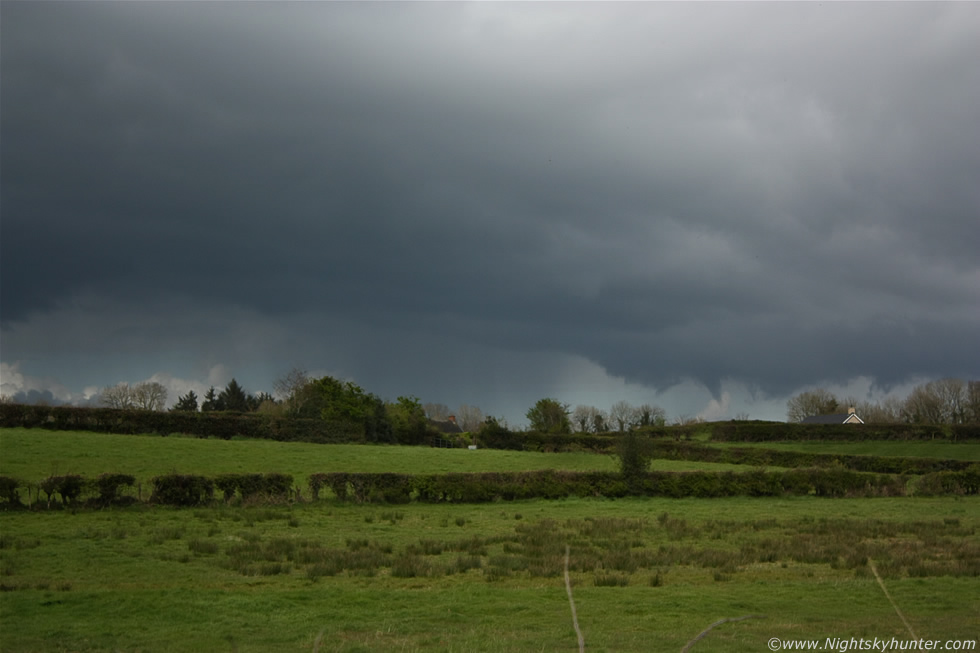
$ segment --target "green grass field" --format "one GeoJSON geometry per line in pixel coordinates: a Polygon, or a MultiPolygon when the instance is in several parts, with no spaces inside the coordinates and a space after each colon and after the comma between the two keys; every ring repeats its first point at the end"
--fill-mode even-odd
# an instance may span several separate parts
{"type": "MultiPolygon", "coordinates": [[[[305,488],[309,474],[323,472],[386,472],[424,474],[458,472],[524,471],[548,469],[576,471],[615,470],[618,462],[611,456],[588,453],[541,453],[482,449],[478,450],[375,445],[330,445],[303,443],[282,443],[266,440],[229,440],[51,431],[17,428],[0,430],[0,473],[34,483],[49,476],[72,473],[92,477],[104,472],[133,474],[138,482],[147,485],[152,477],[173,471],[212,476],[223,473],[256,473],[279,472],[293,475],[297,485],[305,488]]],[[[651,469],[667,471],[716,470],[739,470],[742,466],[682,461],[655,461],[651,469]]]]}
{"type": "MultiPolygon", "coordinates": [[[[579,499],[462,505],[355,505],[329,500],[288,505],[222,506],[182,510],[144,505],[102,510],[0,511],[0,651],[345,651],[577,651],[577,644],[562,576],[566,545],[578,617],[588,651],[677,651],[715,620],[752,615],[764,617],[719,626],[692,647],[692,653],[765,651],[770,638],[823,640],[829,637],[911,637],[869,569],[871,560],[918,638],[975,640],[980,609],[980,497],[837,499],[796,497],[703,499],[579,499]]],[[[498,471],[532,469],[615,469],[609,456],[366,446],[313,445],[44,432],[0,429],[0,473],[36,480],[53,473],[127,472],[144,480],[165,471],[202,473],[282,471],[301,479],[315,471],[498,471]]],[[[734,468],[690,462],[686,468],[734,468]]]]}
{"type": "Polygon", "coordinates": [[[980,462],[980,443],[964,443],[944,441],[867,441],[845,442],[796,441],[792,442],[754,442],[750,443],[732,442],[704,442],[717,447],[748,447],[786,451],[797,451],[817,454],[860,455],[890,457],[913,457],[975,461],[980,462]]]}
{"type": "Polygon", "coordinates": [[[763,613],[767,617],[721,627],[697,644],[696,651],[759,651],[770,637],[906,636],[905,629],[861,558],[873,554],[892,596],[921,637],[976,637],[979,500],[972,499],[578,500],[468,506],[416,505],[392,507],[344,505],[331,502],[280,507],[173,510],[141,507],[107,511],[0,514],[0,558],[2,651],[309,651],[322,630],[322,651],[414,650],[505,651],[575,650],[575,638],[561,574],[564,545],[570,546],[573,587],[580,622],[590,651],[678,650],[706,626],[721,618],[763,613]]]}

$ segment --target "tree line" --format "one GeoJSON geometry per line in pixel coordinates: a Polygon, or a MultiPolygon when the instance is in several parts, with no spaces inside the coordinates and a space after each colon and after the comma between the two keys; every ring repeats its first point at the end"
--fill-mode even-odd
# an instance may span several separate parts
{"type": "Polygon", "coordinates": [[[808,417],[829,414],[843,413],[852,408],[865,423],[950,424],[967,424],[980,423],[980,380],[965,381],[955,378],[945,378],[918,385],[903,399],[889,397],[879,402],[860,401],[852,397],[838,397],[826,389],[821,388],[803,392],[789,399],[787,403],[787,417],[790,422],[800,422],[808,417]]]}
{"type": "Polygon", "coordinates": [[[582,433],[602,433],[615,430],[626,432],[638,427],[653,426],[663,426],[666,422],[666,413],[662,408],[648,404],[634,406],[625,401],[617,401],[607,412],[590,405],[577,405],[573,411],[570,406],[553,398],[540,399],[526,414],[530,424],[530,430],[545,433],[561,434],[582,433]]]}
{"type": "MultiPolygon", "coordinates": [[[[330,376],[314,379],[301,370],[292,370],[274,382],[275,395],[264,392],[249,395],[234,378],[220,391],[212,386],[201,399],[192,390],[179,398],[170,411],[203,411],[259,412],[278,417],[310,418],[363,424],[367,433],[383,432],[391,428],[420,428],[428,420],[443,421],[454,419],[463,432],[476,432],[489,422],[496,424],[498,420],[483,413],[479,407],[463,404],[454,413],[442,403],[420,404],[416,397],[400,397],[394,402],[383,400],[350,381],[341,381],[330,376]]],[[[865,423],[891,424],[963,424],[980,422],[980,381],[946,378],[917,385],[905,399],[890,397],[877,402],[837,396],[823,388],[802,392],[787,400],[787,417],[789,422],[800,422],[810,416],[843,413],[852,407],[865,423]]],[[[619,400],[606,411],[590,405],[571,406],[553,398],[542,398],[526,412],[530,431],[554,434],[624,432],[640,427],[666,425],[666,413],[661,407],[647,404],[637,406],[619,400]]],[[[165,410],[167,389],[157,381],[134,384],[123,383],[102,389],[99,401],[108,408],[146,410],[165,410]]],[[[735,419],[748,419],[744,413],[735,419]]],[[[686,423],[692,421],[680,419],[676,423],[686,423]]]]}
{"type": "MultiPolygon", "coordinates": [[[[273,383],[275,395],[264,392],[249,395],[234,377],[220,392],[212,385],[202,399],[192,390],[178,398],[170,411],[203,412],[258,412],[276,417],[318,419],[335,422],[354,422],[363,425],[368,435],[393,428],[404,429],[423,428],[427,420],[444,421],[453,420],[463,432],[477,432],[489,423],[499,427],[500,422],[495,418],[484,414],[479,407],[463,404],[454,412],[443,403],[420,404],[416,397],[400,397],[394,402],[387,402],[350,381],[341,381],[332,377],[312,378],[303,370],[293,369],[273,383]]],[[[637,427],[666,425],[666,414],[663,408],[647,404],[635,406],[625,401],[615,402],[608,411],[589,405],[579,405],[574,408],[553,398],[545,398],[537,401],[526,414],[531,431],[555,434],[625,432],[637,427]]],[[[167,389],[159,382],[144,382],[130,386],[127,382],[104,388],[100,396],[101,404],[110,408],[164,411],[167,397],[167,389]]]]}
{"type": "Polygon", "coordinates": [[[304,371],[295,369],[275,381],[274,388],[277,396],[267,393],[248,394],[234,378],[220,393],[214,387],[210,387],[199,406],[196,394],[192,391],[180,397],[170,411],[207,412],[255,412],[277,418],[313,419],[336,424],[343,424],[364,435],[369,441],[388,442],[422,439],[427,435],[429,426],[425,412],[416,397],[398,397],[396,401],[385,401],[350,381],[342,381],[330,376],[312,378],[304,371]]]}

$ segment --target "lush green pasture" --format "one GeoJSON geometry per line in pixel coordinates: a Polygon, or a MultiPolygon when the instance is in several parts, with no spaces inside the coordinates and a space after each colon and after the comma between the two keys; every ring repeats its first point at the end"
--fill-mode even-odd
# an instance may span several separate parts
{"type": "Polygon", "coordinates": [[[589,651],[676,651],[715,620],[752,614],[766,617],[722,625],[696,644],[693,651],[759,652],[770,638],[908,637],[907,631],[870,572],[865,560],[874,560],[890,593],[920,638],[975,638],[980,566],[980,498],[579,500],[465,505],[369,506],[322,502],[289,506],[176,510],[143,506],[103,511],[8,512],[0,514],[0,647],[4,651],[312,651],[319,634],[321,651],[575,651],[577,646],[562,576],[565,547],[570,547],[571,575],[579,620],[589,651]]]}
{"type": "MultiPolygon", "coordinates": [[[[279,472],[293,475],[296,483],[304,488],[309,474],[323,472],[384,472],[426,474],[456,472],[493,472],[538,470],[603,471],[617,469],[617,462],[612,456],[588,453],[540,453],[481,449],[477,450],[375,445],[333,445],[302,443],[283,443],[266,440],[227,440],[54,431],[16,428],[0,430],[0,474],[35,482],[49,476],[72,473],[90,477],[103,473],[123,473],[135,475],[138,483],[147,484],[152,477],[173,471],[211,476],[224,473],[258,473],[279,472]]],[[[741,469],[737,465],[676,461],[654,461],[651,469],[667,471],[714,470],[741,469]]]]}
{"type": "Polygon", "coordinates": [[[812,441],[771,442],[705,442],[712,446],[723,447],[768,449],[786,451],[796,451],[817,454],[861,455],[891,457],[913,457],[976,461],[980,461],[980,443],[967,443],[943,441],[880,441],[828,442],[812,441]]]}

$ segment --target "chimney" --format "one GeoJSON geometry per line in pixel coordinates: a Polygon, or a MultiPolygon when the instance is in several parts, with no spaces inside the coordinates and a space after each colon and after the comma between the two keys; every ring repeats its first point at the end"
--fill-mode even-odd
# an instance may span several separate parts
{"type": "Polygon", "coordinates": [[[855,407],[849,407],[848,410],[848,414],[851,415],[855,414],[856,412],[856,411],[855,407]]]}
{"type": "Polygon", "coordinates": [[[456,419],[455,415],[449,415],[446,420],[454,424],[456,423],[456,419]]]}

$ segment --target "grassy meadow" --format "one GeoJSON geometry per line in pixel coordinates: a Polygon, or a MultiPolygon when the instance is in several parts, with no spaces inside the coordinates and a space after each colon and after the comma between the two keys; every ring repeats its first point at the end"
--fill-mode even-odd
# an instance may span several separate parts
{"type": "Polygon", "coordinates": [[[913,441],[866,441],[844,442],[801,441],[785,442],[703,442],[716,447],[747,448],[769,449],[783,451],[796,451],[813,454],[859,455],[890,457],[912,457],[969,461],[980,461],[980,443],[971,442],[935,441],[913,441]]]}
{"type": "MultiPolygon", "coordinates": [[[[976,638],[980,599],[980,497],[839,499],[742,497],[718,499],[578,499],[462,505],[357,505],[328,500],[280,505],[220,506],[182,510],[144,505],[98,510],[6,511],[0,519],[0,651],[576,651],[577,644],[563,578],[565,547],[578,617],[588,651],[677,651],[716,620],[756,614],[761,617],[719,626],[692,647],[693,652],[758,652],[770,638],[911,637],[870,570],[871,560],[918,638],[976,638]]],[[[4,429],[0,431],[0,473],[35,480],[53,473],[131,472],[144,482],[159,473],[285,472],[304,482],[307,474],[322,471],[422,472],[616,468],[610,456],[367,446],[313,445],[66,433],[4,429]]],[[[680,460],[689,469],[730,468],[680,460]]]]}
{"type": "MultiPolygon", "coordinates": [[[[213,476],[224,473],[256,473],[279,472],[293,475],[296,484],[305,489],[309,474],[336,472],[382,472],[424,474],[459,472],[500,472],[550,469],[573,471],[612,471],[618,464],[612,456],[587,453],[543,453],[482,449],[476,450],[382,445],[283,443],[267,440],[227,440],[151,435],[128,435],[13,428],[0,430],[0,474],[35,482],[52,475],[75,474],[92,477],[105,472],[131,474],[146,487],[154,476],[172,472],[213,476]]],[[[686,461],[657,460],[650,468],[663,471],[738,470],[744,466],[686,461]]]]}

